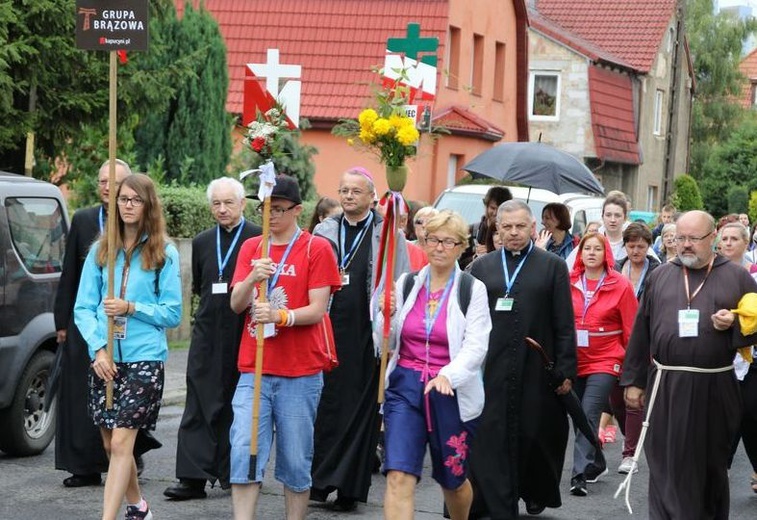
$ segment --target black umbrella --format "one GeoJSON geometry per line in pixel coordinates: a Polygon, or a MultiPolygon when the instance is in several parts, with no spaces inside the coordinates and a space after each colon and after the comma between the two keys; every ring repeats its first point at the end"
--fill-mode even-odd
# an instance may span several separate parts
{"type": "MultiPolygon", "coordinates": [[[[582,407],[581,402],[574,390],[572,389],[566,394],[558,395],[559,400],[564,407],[571,418],[575,427],[585,436],[596,449],[595,460],[594,464],[600,468],[606,467],[606,463],[602,450],[602,446],[598,438],[598,434],[597,429],[593,427],[585,414],[582,407]]],[[[525,339],[528,346],[538,353],[542,358],[550,387],[556,389],[561,386],[565,378],[554,365],[552,361],[538,342],[527,336],[525,339]]]]}
{"type": "Polygon", "coordinates": [[[586,192],[604,195],[604,189],[590,170],[574,156],[541,142],[510,142],[495,146],[478,155],[462,168],[467,171],[475,178],[483,176],[506,182],[511,182],[534,188],[544,189],[558,194],[572,192],[586,192]]]}

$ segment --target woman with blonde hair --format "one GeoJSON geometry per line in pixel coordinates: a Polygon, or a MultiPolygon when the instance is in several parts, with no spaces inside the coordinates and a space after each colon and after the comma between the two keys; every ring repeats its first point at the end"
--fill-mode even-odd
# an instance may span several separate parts
{"type": "Polygon", "coordinates": [[[181,319],[182,299],[178,250],[167,240],[162,208],[153,183],[146,175],[135,174],[123,179],[116,196],[118,209],[115,242],[114,297],[108,297],[108,238],[105,234],[91,248],[84,265],[74,311],[75,322],[88,345],[92,364],[89,375],[89,414],[100,429],[109,464],[104,494],[102,519],[114,520],[125,497],[127,502],[126,518],[134,520],[152,519],[152,514],[140,491],[133,454],[134,443],[139,429],[155,430],[163,392],[164,366],[168,351],[165,329],[179,325],[181,319]],[[109,317],[113,319],[113,360],[106,350],[109,317]],[[113,403],[110,409],[106,406],[106,385],[113,383],[113,403]]]}
{"type": "MultiPolygon", "coordinates": [[[[456,262],[467,244],[468,226],[459,214],[444,209],[425,223],[425,247],[430,263],[416,274],[403,274],[396,283],[396,313],[393,312],[394,352],[387,369],[384,411],[385,435],[385,461],[383,470],[387,477],[387,488],[384,503],[385,519],[408,519],[413,517],[415,486],[421,477],[426,446],[431,450],[432,477],[441,486],[446,504],[452,519],[467,520],[472,502],[472,489],[467,477],[468,452],[477,419],[483,410],[484,393],[481,369],[488,347],[488,339],[491,326],[487,292],[483,283],[460,270],[456,262]]],[[[375,330],[380,331],[382,318],[378,317],[375,330]]]]}

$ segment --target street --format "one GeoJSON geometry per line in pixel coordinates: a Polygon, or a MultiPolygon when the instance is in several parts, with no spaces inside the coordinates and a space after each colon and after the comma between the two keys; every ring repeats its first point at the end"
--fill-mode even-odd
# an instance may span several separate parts
{"type": "MultiPolygon", "coordinates": [[[[68,489],[61,484],[67,473],[54,470],[54,444],[37,457],[14,459],[0,453],[0,519],[41,519],[50,520],[100,517],[103,487],[68,489]]],[[[143,492],[150,505],[156,520],[231,518],[232,512],[230,492],[208,488],[208,499],[183,502],[171,502],[162,497],[163,490],[173,482],[177,431],[181,417],[182,372],[186,362],[186,351],[171,351],[167,372],[166,399],[170,403],[163,407],[155,434],[164,444],[163,448],[145,455],[146,468],[141,480],[143,492]]],[[[538,518],[551,519],[621,519],[629,516],[621,496],[615,501],[612,496],[623,478],[615,471],[620,461],[621,439],[606,446],[605,452],[611,472],[595,484],[589,484],[589,497],[579,498],[569,495],[570,467],[572,459],[572,437],[570,442],[561,487],[564,506],[558,509],[547,509],[538,518]]],[[[731,520],[753,520],[757,515],[757,496],[749,488],[750,471],[746,456],[740,446],[731,474],[731,520]]],[[[352,513],[335,513],[325,504],[312,503],[308,518],[318,520],[341,518],[381,519],[385,480],[381,475],[374,475],[368,502],[352,513]]],[[[415,518],[419,520],[441,519],[442,501],[440,488],[430,479],[431,470],[428,462],[416,493],[415,518]]],[[[258,509],[258,519],[279,519],[284,517],[284,503],[281,485],[273,479],[273,466],[269,464],[258,509]]],[[[636,518],[647,518],[646,499],[647,476],[646,465],[642,460],[641,471],[634,476],[631,495],[631,503],[636,518]]],[[[522,516],[528,517],[521,503],[522,516]]]]}

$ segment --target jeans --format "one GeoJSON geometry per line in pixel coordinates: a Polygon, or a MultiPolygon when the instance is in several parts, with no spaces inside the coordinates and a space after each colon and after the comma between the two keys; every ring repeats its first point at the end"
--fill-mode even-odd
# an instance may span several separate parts
{"type": "MultiPolygon", "coordinates": [[[[265,468],[269,459],[275,431],[276,435],[276,459],[275,478],[287,488],[295,492],[306,492],[311,486],[311,469],[313,454],[314,423],[323,385],[322,373],[309,376],[291,377],[263,376],[260,397],[257,465],[254,482],[262,482],[265,468]]],[[[253,373],[242,373],[232,403],[234,418],[230,432],[231,450],[231,470],[230,483],[235,484],[246,484],[251,482],[248,477],[249,468],[254,377],[253,373]]]]}
{"type": "MultiPolygon", "coordinates": [[[[601,414],[608,402],[610,394],[617,382],[617,378],[615,375],[599,373],[577,378],[574,387],[576,393],[581,401],[583,409],[594,431],[598,431],[601,414]]],[[[587,469],[592,465],[594,474],[601,473],[606,468],[594,466],[595,458],[595,448],[584,435],[576,430],[574,449],[573,476],[580,474],[586,474],[587,469]]]]}

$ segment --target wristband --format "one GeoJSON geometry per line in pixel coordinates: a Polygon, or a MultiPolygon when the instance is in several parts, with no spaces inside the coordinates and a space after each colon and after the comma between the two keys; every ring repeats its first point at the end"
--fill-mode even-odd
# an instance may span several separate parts
{"type": "Polygon", "coordinates": [[[279,316],[279,321],[277,322],[277,326],[285,326],[287,325],[288,317],[287,311],[283,309],[280,309],[277,311],[279,316]]]}
{"type": "Polygon", "coordinates": [[[289,310],[291,311],[288,311],[288,315],[287,326],[292,328],[295,324],[295,314],[293,310],[289,310]]]}

